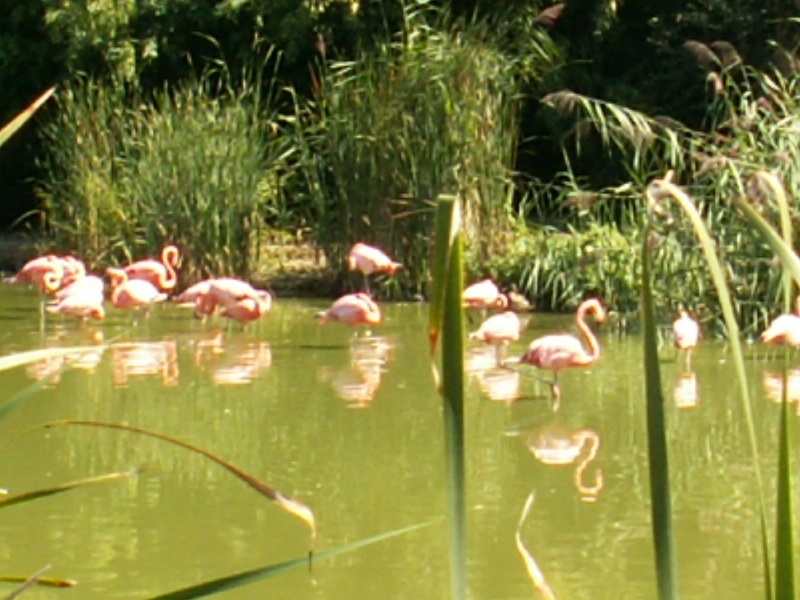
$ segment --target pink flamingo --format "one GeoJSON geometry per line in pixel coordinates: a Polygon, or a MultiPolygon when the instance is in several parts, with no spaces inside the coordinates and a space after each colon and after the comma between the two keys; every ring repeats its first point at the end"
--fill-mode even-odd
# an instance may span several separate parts
{"type": "Polygon", "coordinates": [[[111,302],[115,307],[125,309],[136,309],[149,306],[156,302],[160,302],[166,299],[167,295],[161,292],[149,281],[138,279],[129,280],[125,270],[111,267],[106,270],[112,279],[112,285],[111,302]]]}
{"type": "Polygon", "coordinates": [[[762,333],[761,338],[762,342],[770,344],[783,344],[795,347],[800,347],[800,306],[800,297],[797,298],[796,305],[796,314],[788,313],[781,315],[771,322],[767,330],[762,333]]]}
{"type": "Polygon", "coordinates": [[[674,321],[672,327],[674,344],[677,349],[685,351],[685,366],[687,371],[690,370],[692,350],[697,346],[699,335],[699,326],[697,322],[688,315],[687,311],[681,310],[679,314],[679,318],[674,321]]]}
{"type": "Polygon", "coordinates": [[[353,271],[357,270],[361,272],[364,278],[365,286],[369,293],[368,276],[376,272],[384,272],[390,275],[394,275],[398,269],[402,268],[401,264],[393,260],[381,250],[375,247],[359,242],[358,241],[351,249],[348,255],[348,264],[349,270],[353,271]]]}
{"type": "Polygon", "coordinates": [[[70,296],[77,295],[92,294],[103,299],[104,284],[103,280],[99,277],[93,275],[89,275],[75,280],[73,282],[63,286],[55,293],[56,300],[62,300],[70,296]]]}
{"type": "Polygon", "coordinates": [[[86,275],[86,268],[84,263],[75,257],[70,255],[59,257],[57,259],[61,262],[63,269],[63,276],[62,287],[67,286],[85,277],[86,275]]]}
{"type": "Polygon", "coordinates": [[[478,309],[482,310],[491,309],[505,309],[508,305],[508,298],[503,294],[495,283],[491,279],[486,279],[468,286],[462,293],[462,299],[464,307],[468,309],[478,309]]]}
{"type": "Polygon", "coordinates": [[[586,367],[595,363],[600,355],[600,347],[597,339],[585,321],[587,312],[592,314],[597,322],[605,321],[605,312],[599,300],[595,298],[590,298],[581,303],[576,312],[576,321],[589,346],[588,353],[584,348],[579,339],[569,334],[546,335],[531,342],[527,350],[520,359],[520,363],[532,365],[541,369],[553,371],[554,379],[551,385],[551,390],[556,402],[555,409],[560,398],[559,377],[560,371],[566,368],[577,367],[586,367]]]}
{"type": "Polygon", "coordinates": [[[177,247],[173,245],[167,245],[161,250],[161,260],[150,259],[140,260],[123,268],[129,280],[143,280],[148,281],[162,291],[170,291],[177,285],[177,274],[175,269],[178,265],[180,257],[180,253],[177,247]]]}
{"type": "Polygon", "coordinates": [[[64,267],[60,259],[56,255],[51,254],[38,257],[27,262],[17,274],[9,278],[5,279],[6,283],[14,284],[21,283],[30,283],[35,285],[46,292],[51,292],[57,290],[61,285],[64,275],[64,267]]]}
{"type": "Polygon", "coordinates": [[[85,291],[81,293],[75,293],[66,296],[55,302],[48,304],[47,311],[54,314],[59,313],[78,317],[84,320],[90,319],[101,320],[105,319],[105,313],[102,294],[100,296],[89,291],[85,291]]]}
{"type": "Polygon", "coordinates": [[[270,294],[265,291],[260,291],[256,296],[242,298],[225,304],[221,311],[221,315],[234,320],[243,325],[250,322],[257,320],[267,313],[271,309],[272,299],[270,294]]]}
{"type": "Polygon", "coordinates": [[[367,294],[360,292],[345,295],[336,300],[328,310],[317,314],[321,323],[334,322],[340,322],[353,327],[361,325],[376,325],[381,323],[382,318],[379,307],[367,294]]]}
{"type": "Polygon", "coordinates": [[[517,314],[511,311],[508,311],[503,313],[491,316],[482,323],[478,330],[469,334],[469,339],[482,341],[495,347],[495,354],[497,366],[501,366],[504,351],[510,342],[518,340],[520,336],[521,325],[517,314]]]}
{"type": "Polygon", "coordinates": [[[180,296],[189,297],[194,294],[195,310],[196,317],[204,317],[213,314],[218,306],[228,306],[245,299],[255,300],[257,304],[265,302],[265,298],[269,298],[270,305],[265,309],[269,310],[271,306],[271,297],[268,292],[256,289],[250,284],[242,280],[231,278],[216,278],[201,282],[180,296]],[[192,290],[192,294],[187,293],[192,290]]]}

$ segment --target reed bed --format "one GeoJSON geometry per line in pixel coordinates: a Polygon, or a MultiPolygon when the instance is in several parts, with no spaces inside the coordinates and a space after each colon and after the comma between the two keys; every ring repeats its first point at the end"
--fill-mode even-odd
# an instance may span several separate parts
{"type": "Polygon", "coordinates": [[[298,108],[300,164],[317,228],[316,239],[333,265],[342,265],[345,254],[354,241],[363,240],[382,246],[406,266],[399,285],[409,292],[425,292],[430,250],[426,240],[433,225],[433,200],[441,193],[458,192],[464,199],[464,231],[466,243],[475,245],[484,260],[498,247],[496,241],[510,230],[514,162],[519,128],[521,63],[511,59],[500,49],[486,24],[476,23],[461,29],[443,27],[443,17],[427,9],[407,10],[403,36],[354,63],[332,63],[321,68],[315,102],[298,108]]]}
{"type": "Polygon", "coordinates": [[[271,134],[268,96],[257,82],[245,82],[236,88],[215,72],[172,91],[164,90],[148,102],[111,84],[88,80],[76,82],[61,94],[59,118],[47,131],[51,155],[47,162],[48,180],[39,188],[52,245],[78,253],[94,265],[120,263],[156,253],[164,244],[175,243],[184,251],[182,275],[195,279],[222,272],[247,276],[255,271],[267,230],[265,219],[280,202],[280,173],[290,151],[284,139],[271,134]]]}

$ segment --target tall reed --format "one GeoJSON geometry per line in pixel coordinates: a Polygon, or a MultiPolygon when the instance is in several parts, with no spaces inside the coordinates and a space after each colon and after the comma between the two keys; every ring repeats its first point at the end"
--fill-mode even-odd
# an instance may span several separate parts
{"type": "Polygon", "coordinates": [[[379,47],[377,51],[354,62],[322,65],[315,102],[300,112],[303,126],[299,136],[301,167],[307,181],[306,192],[313,206],[318,241],[334,266],[343,266],[343,257],[354,240],[367,240],[385,248],[406,266],[403,284],[408,291],[424,291],[430,249],[423,242],[433,225],[433,200],[440,193],[459,192],[464,199],[464,230],[466,243],[480,246],[483,257],[490,255],[501,233],[508,230],[521,97],[519,83],[521,63],[504,54],[485,23],[471,23],[459,29],[446,25],[446,17],[421,4],[406,10],[403,36],[379,47]]]}
{"type": "Polygon", "coordinates": [[[90,80],[76,81],[61,95],[59,119],[47,132],[51,155],[47,163],[48,178],[40,187],[44,211],[55,246],[77,252],[94,264],[110,264],[154,254],[166,243],[176,243],[184,252],[182,274],[194,278],[215,274],[250,275],[255,269],[265,232],[265,214],[279,203],[281,171],[290,152],[286,139],[273,134],[268,124],[274,121],[268,95],[257,79],[244,78],[238,87],[224,71],[211,73],[173,90],[163,90],[150,101],[105,82],[90,80]]]}

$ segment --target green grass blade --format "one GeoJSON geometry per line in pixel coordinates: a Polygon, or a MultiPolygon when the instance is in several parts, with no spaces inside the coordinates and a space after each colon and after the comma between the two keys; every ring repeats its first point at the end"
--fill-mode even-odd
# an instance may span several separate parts
{"type": "Polygon", "coordinates": [[[111,481],[130,477],[139,473],[140,469],[135,469],[129,471],[112,473],[86,478],[49,487],[18,494],[10,495],[0,498],[0,509],[59,494],[89,485],[111,481]]]}
{"type": "Polygon", "coordinates": [[[646,235],[642,247],[642,305],[644,336],[644,348],[647,409],[648,454],[649,466],[652,523],[656,562],[658,592],[660,600],[669,600],[677,597],[677,587],[675,547],[672,523],[672,510],[670,492],[669,467],[664,409],[664,403],[658,359],[658,343],[651,285],[650,255],[646,235]]]}
{"type": "Polygon", "coordinates": [[[736,370],[743,410],[747,429],[754,475],[756,480],[758,498],[765,586],[767,598],[772,597],[772,585],[770,571],[769,537],[767,533],[766,504],[764,497],[764,487],[750,396],[745,369],[739,329],[725,275],[716,252],[716,246],[694,202],[686,193],[671,182],[668,174],[665,179],[651,181],[646,193],[650,205],[657,208],[665,198],[670,197],[677,201],[684,213],[688,216],[700,244],[714,283],[727,330],[732,359],[736,370]]]}
{"type": "Polygon", "coordinates": [[[448,484],[448,512],[451,541],[451,573],[452,597],[456,600],[467,598],[466,571],[466,527],[464,417],[463,403],[464,395],[464,316],[461,299],[463,287],[463,239],[460,227],[460,210],[457,199],[451,197],[439,198],[437,214],[435,248],[437,253],[433,260],[436,266],[433,297],[430,312],[429,330],[431,349],[435,349],[440,331],[442,340],[442,360],[441,393],[443,398],[445,441],[445,455],[448,484]]]}
{"type": "MultiPolygon", "coordinates": [[[[228,591],[299,568],[309,567],[309,559],[306,555],[289,561],[250,570],[187,587],[150,598],[149,600],[187,600],[204,597],[228,591]]],[[[423,523],[387,532],[346,545],[318,552],[315,556],[315,560],[326,559],[405,534],[430,525],[430,523],[423,523]]]]}
{"type": "Polygon", "coordinates": [[[429,332],[430,349],[433,354],[437,346],[442,327],[446,294],[446,284],[448,280],[451,258],[456,238],[461,232],[461,220],[460,205],[455,196],[445,195],[440,195],[437,202],[435,244],[433,262],[434,269],[430,295],[429,332]]]}
{"type": "Polygon", "coordinates": [[[40,96],[26,109],[1,129],[0,130],[0,147],[28,121],[41,105],[49,99],[55,91],[56,87],[51,87],[40,96]]]}
{"type": "Polygon", "coordinates": [[[793,250],[790,244],[787,244],[775,230],[745,199],[738,198],[734,200],[735,205],[742,211],[747,219],[759,232],[775,254],[777,255],[784,267],[791,275],[794,280],[800,285],[800,258],[793,250]]]}
{"type": "Polygon", "coordinates": [[[788,413],[788,386],[786,365],[784,365],[783,380],[783,387],[780,418],[779,453],[777,480],[776,537],[775,598],[794,600],[796,596],[794,567],[795,563],[792,482],[791,437],[788,413]]]}
{"type": "Polygon", "coordinates": [[[310,528],[312,543],[316,536],[316,523],[314,515],[309,507],[284,493],[270,486],[231,463],[204,449],[163,434],[133,426],[95,421],[68,420],[41,425],[44,429],[59,426],[85,426],[125,431],[148,436],[164,441],[201,455],[222,467],[252,488],[272,501],[285,511],[292,515],[301,519],[310,528]]]}

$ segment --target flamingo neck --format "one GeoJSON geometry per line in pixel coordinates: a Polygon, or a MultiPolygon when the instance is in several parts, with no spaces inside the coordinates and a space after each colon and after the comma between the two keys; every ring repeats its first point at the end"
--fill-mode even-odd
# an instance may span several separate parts
{"type": "Polygon", "coordinates": [[[599,357],[600,351],[598,340],[585,320],[587,312],[595,313],[597,307],[593,304],[584,303],[579,308],[576,315],[576,321],[579,328],[583,334],[589,346],[589,351],[584,357],[584,361],[588,363],[596,361],[599,357]]]}
{"type": "Polygon", "coordinates": [[[161,261],[165,267],[165,271],[159,273],[159,286],[163,289],[169,289],[174,287],[177,282],[177,275],[175,268],[178,262],[179,254],[177,247],[173,246],[167,246],[163,248],[161,256],[161,261]]]}

